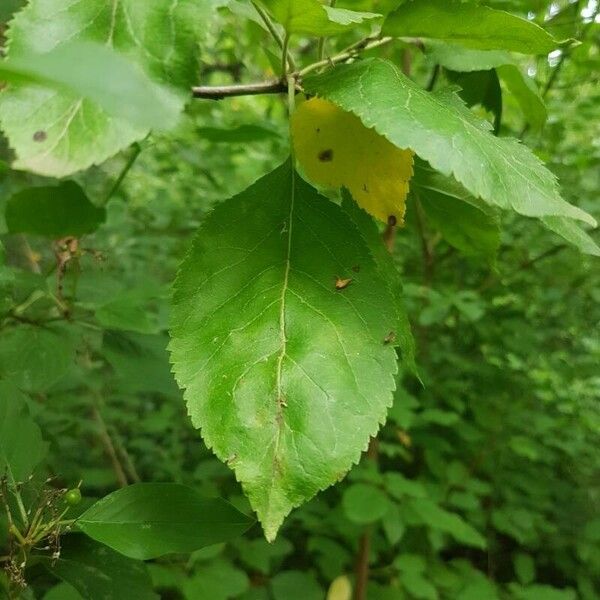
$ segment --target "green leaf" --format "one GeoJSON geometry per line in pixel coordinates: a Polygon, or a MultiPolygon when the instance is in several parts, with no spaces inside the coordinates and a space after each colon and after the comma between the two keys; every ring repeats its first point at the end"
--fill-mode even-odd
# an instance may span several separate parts
{"type": "MultiPolygon", "coordinates": [[[[65,7],[61,0],[32,0],[14,17],[7,34],[10,61],[24,60],[32,55],[48,53],[75,42],[96,42],[121,54],[156,85],[170,85],[187,91],[197,78],[198,43],[206,29],[206,19],[217,2],[198,2],[194,0],[140,2],[136,0],[122,0],[118,2],[79,2],[65,7]]],[[[41,85],[20,84],[11,86],[0,94],[1,125],[17,155],[14,168],[29,170],[45,175],[61,177],[102,162],[148,134],[148,127],[108,113],[102,106],[78,93],[60,91],[41,85]]],[[[97,82],[113,90],[128,89],[129,82],[107,76],[97,82]]],[[[84,76],[76,62],[68,67],[84,76]]],[[[81,69],[89,68],[87,62],[81,60],[81,69]]],[[[132,111],[132,107],[121,106],[119,110],[132,111]]],[[[90,69],[89,78],[96,73],[90,69]]],[[[146,106],[145,111],[156,110],[146,106]]]]}
{"type": "Polygon", "coordinates": [[[583,253],[595,256],[600,256],[600,248],[596,242],[591,236],[575,223],[571,220],[559,217],[546,217],[542,219],[543,226],[552,231],[577,248],[583,253]]]}
{"type": "Polygon", "coordinates": [[[563,201],[558,191],[555,178],[526,147],[513,139],[494,137],[490,132],[490,125],[477,119],[460,101],[454,92],[446,90],[434,93],[426,92],[404,75],[391,63],[376,59],[340,66],[304,81],[306,91],[326,98],[358,116],[366,126],[373,128],[400,148],[410,148],[444,175],[452,175],[473,195],[504,209],[511,208],[524,216],[538,217],[552,215],[581,220],[595,226],[596,222],[588,213],[563,201]]]}
{"type": "Polygon", "coordinates": [[[203,547],[227,541],[240,535],[250,527],[254,521],[223,500],[204,498],[193,489],[183,485],[167,483],[140,483],[115,491],[96,503],[81,515],[77,522],[79,528],[90,537],[131,558],[145,560],[171,553],[188,553],[203,547]]]}
{"type": "Polygon", "coordinates": [[[184,96],[154,82],[137,66],[109,47],[96,43],[78,41],[65,43],[46,53],[40,54],[36,53],[26,54],[0,62],[0,79],[19,85],[37,85],[82,98],[99,107],[109,116],[124,119],[133,124],[144,128],[167,129],[174,127],[177,123],[185,101],[184,96]]]}
{"type": "Polygon", "coordinates": [[[377,487],[368,484],[358,483],[350,486],[344,492],[342,500],[342,504],[344,512],[350,521],[360,524],[366,524],[373,523],[381,519],[388,511],[390,504],[386,494],[377,487]]]}
{"type": "Polygon", "coordinates": [[[0,338],[0,378],[8,379],[21,389],[30,392],[44,392],[63,377],[74,362],[75,354],[74,340],[63,327],[54,327],[48,326],[44,328],[23,325],[4,329],[0,338]]]}
{"type": "Polygon", "coordinates": [[[453,71],[460,72],[469,72],[496,69],[498,76],[519,105],[528,123],[536,130],[543,126],[547,118],[547,112],[545,104],[533,80],[524,74],[508,52],[500,51],[487,51],[468,49],[452,44],[446,44],[441,42],[427,41],[426,46],[426,52],[433,62],[453,71]]]}
{"type": "Polygon", "coordinates": [[[158,596],[153,592],[150,578],[143,563],[129,559],[109,549],[105,546],[96,543],[82,535],[71,535],[61,537],[61,551],[59,560],[42,559],[47,569],[60,579],[74,588],[87,600],[97,600],[101,598],[109,598],[113,600],[157,600],[158,596]]]}
{"type": "Polygon", "coordinates": [[[467,72],[493,69],[502,65],[511,64],[514,62],[509,52],[498,50],[478,50],[466,48],[455,44],[449,44],[434,40],[426,40],[424,43],[426,54],[433,64],[438,64],[450,70],[460,72],[467,72]]]}
{"type": "Polygon", "coordinates": [[[496,215],[480,201],[472,197],[455,180],[445,177],[431,169],[421,161],[416,161],[415,166],[415,174],[411,183],[412,188],[432,225],[440,232],[447,242],[467,256],[480,256],[493,261],[500,244],[500,234],[499,221],[496,215]]]}
{"type": "Polygon", "coordinates": [[[287,513],[341,478],[358,459],[391,406],[397,365],[394,348],[383,342],[397,321],[392,298],[360,234],[341,208],[325,199],[293,172],[288,162],[217,208],[202,225],[176,280],[173,305],[171,352],[175,375],[184,392],[193,425],[202,428],[204,440],[235,471],[261,521],[268,540],[272,540],[287,513]],[[336,289],[336,278],[353,279],[343,290],[336,289]]]}
{"type": "Polygon", "coordinates": [[[323,596],[323,591],[312,574],[300,571],[284,571],[277,574],[271,581],[271,586],[274,600],[322,600],[323,596]]]}
{"type": "Polygon", "coordinates": [[[458,515],[444,510],[432,501],[427,499],[419,499],[417,500],[409,500],[408,503],[413,511],[418,514],[425,524],[433,529],[439,530],[449,534],[456,540],[464,544],[482,549],[486,547],[486,542],[481,534],[458,515]]]}
{"type": "Polygon", "coordinates": [[[263,4],[268,8],[278,22],[282,24],[288,33],[295,33],[308,35],[325,36],[334,35],[361,24],[365,21],[379,17],[379,14],[354,11],[346,9],[333,7],[323,4],[318,0],[262,0],[263,4]]]}
{"type": "Polygon", "coordinates": [[[42,438],[41,430],[29,414],[26,397],[13,385],[4,381],[0,381],[0,478],[8,470],[14,482],[23,482],[33,473],[35,467],[45,458],[47,447],[42,438]]]}
{"type": "Polygon", "coordinates": [[[411,373],[418,377],[418,372],[415,360],[416,348],[403,298],[402,281],[394,262],[392,254],[386,248],[373,218],[363,210],[357,204],[351,197],[347,190],[344,189],[342,207],[360,231],[381,273],[388,284],[395,302],[397,313],[397,323],[390,337],[390,344],[400,346],[404,366],[411,373]]]}
{"type": "Polygon", "coordinates": [[[43,596],[43,600],[81,600],[82,596],[77,591],[74,587],[66,583],[62,582],[52,588],[43,596]]]}
{"type": "Polygon", "coordinates": [[[486,110],[494,115],[494,135],[498,135],[501,123],[503,106],[502,99],[502,91],[496,70],[462,72],[457,72],[447,71],[446,75],[449,81],[459,86],[458,95],[469,107],[480,105],[486,110]]]}
{"type": "Polygon", "coordinates": [[[183,589],[186,600],[208,599],[213,600],[227,600],[238,596],[246,591],[249,587],[249,583],[248,576],[242,571],[223,561],[218,561],[200,568],[196,574],[184,583],[183,589]]]}
{"type": "Polygon", "coordinates": [[[513,557],[513,566],[518,579],[521,584],[526,585],[533,583],[535,579],[536,573],[535,562],[531,555],[520,552],[513,557]]]}
{"type": "Polygon", "coordinates": [[[93,232],[105,219],[105,209],[97,207],[91,203],[86,194],[76,182],[68,181],[56,186],[27,188],[16,193],[8,200],[5,210],[5,216],[8,229],[11,233],[24,233],[40,235],[56,239],[68,236],[80,236],[84,234],[93,232]]]}
{"type": "Polygon", "coordinates": [[[547,119],[547,110],[543,99],[533,80],[529,77],[523,74],[520,68],[514,64],[507,64],[498,67],[497,72],[502,81],[518,103],[526,120],[534,130],[541,130],[547,119]]]}
{"type": "Polygon", "coordinates": [[[392,35],[402,37],[415,37],[440,40],[460,44],[466,47],[487,50],[509,50],[526,54],[548,54],[560,44],[550,34],[536,24],[504,11],[496,10],[488,7],[448,0],[409,0],[388,16],[382,30],[383,35],[392,35]]]}

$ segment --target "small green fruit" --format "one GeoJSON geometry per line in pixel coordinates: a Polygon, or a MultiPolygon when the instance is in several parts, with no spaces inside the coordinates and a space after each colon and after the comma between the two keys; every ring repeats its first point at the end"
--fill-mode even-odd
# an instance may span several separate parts
{"type": "Polygon", "coordinates": [[[81,492],[78,488],[74,488],[67,491],[64,496],[65,502],[71,506],[75,506],[75,505],[79,504],[82,498],[81,492]]]}

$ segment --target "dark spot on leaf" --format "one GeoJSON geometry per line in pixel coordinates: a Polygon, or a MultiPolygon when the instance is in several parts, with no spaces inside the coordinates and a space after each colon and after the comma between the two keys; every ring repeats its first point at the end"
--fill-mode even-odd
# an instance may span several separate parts
{"type": "Polygon", "coordinates": [[[316,128],[316,132],[317,134],[320,133],[320,128],[316,128]]]}
{"type": "Polygon", "coordinates": [[[43,130],[39,130],[35,132],[33,136],[33,140],[37,142],[42,142],[46,140],[47,138],[47,133],[43,130]]]}
{"type": "Polygon", "coordinates": [[[331,162],[333,159],[333,150],[331,149],[326,149],[319,153],[318,158],[321,162],[331,162]]]}
{"type": "Polygon", "coordinates": [[[395,226],[397,223],[397,219],[394,215],[390,215],[388,218],[388,225],[393,226],[395,226]]]}
{"type": "Polygon", "coordinates": [[[367,186],[366,183],[364,183],[362,188],[364,192],[368,193],[369,191],[367,186]]]}

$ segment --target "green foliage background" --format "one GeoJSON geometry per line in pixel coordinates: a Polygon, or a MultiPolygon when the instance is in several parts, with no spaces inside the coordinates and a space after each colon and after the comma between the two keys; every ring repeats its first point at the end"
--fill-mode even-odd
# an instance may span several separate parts
{"type": "MultiPolygon", "coordinates": [[[[266,543],[258,526],[236,541],[148,563],[154,589],[166,598],[309,600],[323,598],[333,579],[353,572],[361,537],[367,527],[371,531],[369,599],[448,599],[592,600],[600,597],[600,272],[596,258],[583,256],[531,220],[503,215],[498,255],[468,256],[447,242],[437,223],[421,215],[413,199],[408,201],[407,226],[399,232],[394,257],[403,274],[409,315],[415,332],[420,382],[408,374],[399,388],[387,424],[378,437],[376,458],[366,456],[345,480],[292,513],[274,544],[266,543]]],[[[102,165],[75,177],[97,205],[106,205],[106,221],[96,233],[82,237],[80,265],[68,265],[63,290],[74,306],[70,320],[55,317],[56,261],[49,243],[33,235],[8,235],[1,216],[8,197],[20,189],[49,180],[3,169],[0,175],[0,226],[7,264],[0,267],[0,378],[16,382],[27,393],[29,408],[49,444],[48,471],[58,485],[81,485],[86,498],[101,497],[125,481],[184,482],[206,494],[223,496],[244,511],[250,509],[230,471],[204,447],[188,419],[181,394],[174,383],[166,354],[169,286],[198,224],[215,203],[238,192],[285,159],[288,148],[284,102],[278,96],[193,102],[177,132],[152,136],[102,165]],[[133,152],[136,159],[122,184],[106,203],[105,198],[133,152]]],[[[549,119],[542,132],[526,128],[524,138],[559,178],[565,197],[599,218],[597,193],[600,186],[600,27],[589,26],[586,40],[565,58],[520,59],[542,88],[558,72],[547,95],[549,119]]],[[[222,9],[208,32],[203,55],[203,81],[213,83],[260,79],[271,67],[268,55],[257,51],[266,35],[258,25],[222,9]]],[[[586,25],[579,13],[585,3],[508,1],[488,3],[520,13],[531,12],[559,38],[578,37],[586,25]]],[[[413,79],[426,86],[433,64],[417,51],[396,46],[381,51],[396,62],[410,61],[413,79]]],[[[38,573],[24,598],[77,598],[76,593],[38,573]]],[[[513,96],[505,94],[500,134],[519,135],[525,124],[513,96]]],[[[383,2],[359,0],[340,4],[352,9],[381,11],[383,2]]],[[[0,516],[0,549],[7,533],[0,516]]]]}

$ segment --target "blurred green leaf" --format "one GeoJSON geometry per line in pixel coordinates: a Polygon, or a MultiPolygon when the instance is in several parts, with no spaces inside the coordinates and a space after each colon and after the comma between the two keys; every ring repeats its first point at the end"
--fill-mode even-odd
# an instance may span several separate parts
{"type": "Polygon", "coordinates": [[[47,445],[43,440],[41,430],[29,413],[26,397],[15,387],[8,382],[0,381],[0,478],[8,471],[10,476],[9,481],[15,482],[24,482],[45,457],[47,453],[47,445]]]}
{"type": "Polygon", "coordinates": [[[409,0],[400,5],[398,9],[389,15],[384,24],[382,34],[387,35],[435,39],[462,44],[467,47],[488,50],[509,50],[526,54],[546,54],[558,47],[558,42],[548,33],[536,24],[506,12],[472,4],[443,0],[409,0]]]}
{"type": "Polygon", "coordinates": [[[94,231],[105,219],[105,210],[92,204],[81,187],[77,183],[69,181],[55,186],[27,188],[16,193],[8,200],[5,210],[5,216],[8,229],[12,233],[24,233],[44,236],[56,239],[68,236],[80,236],[94,231]]]}
{"type": "Polygon", "coordinates": [[[157,600],[158,596],[152,590],[151,581],[144,564],[125,557],[79,534],[65,536],[61,541],[61,554],[58,560],[43,559],[46,568],[54,575],[77,590],[85,600],[97,600],[101,598],[110,598],[114,600],[125,600],[133,598],[137,600],[157,600]]]}
{"type": "Polygon", "coordinates": [[[387,513],[389,506],[389,502],[386,494],[376,487],[371,485],[358,483],[360,484],[353,484],[344,491],[342,502],[343,509],[348,519],[355,523],[362,524],[366,524],[375,522],[381,519],[387,513]]]}

